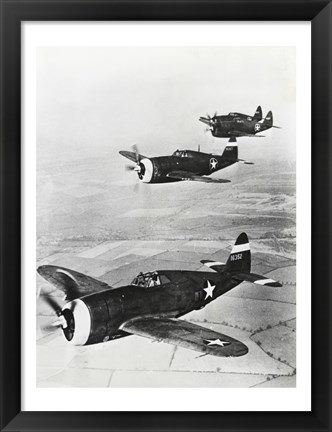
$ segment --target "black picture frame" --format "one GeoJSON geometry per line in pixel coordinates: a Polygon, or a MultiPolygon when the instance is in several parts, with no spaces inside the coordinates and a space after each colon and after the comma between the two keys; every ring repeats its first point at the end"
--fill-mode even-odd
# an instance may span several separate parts
{"type": "MultiPolygon", "coordinates": [[[[331,50],[332,8],[331,1],[323,0],[205,0],[154,1],[72,0],[61,1],[25,0],[0,0],[1,8],[1,230],[1,257],[0,261],[1,289],[0,313],[1,335],[0,361],[1,365],[0,387],[1,405],[0,428],[5,431],[63,430],[106,431],[170,430],[185,431],[247,430],[284,431],[332,431],[331,415],[329,410],[331,403],[331,313],[331,193],[331,99],[332,61],[331,50]],[[253,21],[304,20],[311,21],[312,33],[312,351],[307,354],[312,356],[312,412],[260,412],[259,405],[256,412],[52,412],[21,412],[21,218],[21,164],[21,21],[104,21],[108,20],[218,20],[253,21]]],[[[299,297],[302,292],[298,286],[299,297]]]]}

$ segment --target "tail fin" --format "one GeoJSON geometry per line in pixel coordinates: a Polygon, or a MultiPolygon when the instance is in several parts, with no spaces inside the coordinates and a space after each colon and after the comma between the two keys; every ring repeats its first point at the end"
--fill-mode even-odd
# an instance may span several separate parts
{"type": "Polygon", "coordinates": [[[251,254],[250,250],[249,241],[246,233],[241,233],[236,240],[235,244],[228,259],[225,267],[225,271],[230,272],[250,273],[251,267],[251,254]]]}
{"type": "Polygon", "coordinates": [[[238,149],[237,145],[233,146],[226,146],[221,156],[223,160],[228,160],[237,161],[238,159],[238,149]]]}
{"type": "Polygon", "coordinates": [[[261,106],[258,106],[255,113],[253,117],[254,119],[259,121],[260,120],[262,119],[262,111],[261,106]]]}
{"type": "Polygon", "coordinates": [[[264,126],[271,127],[273,126],[273,118],[272,111],[269,111],[265,118],[263,122],[264,126]]]}
{"type": "Polygon", "coordinates": [[[231,278],[239,283],[244,281],[254,283],[262,286],[277,287],[282,287],[281,283],[268,277],[250,272],[251,268],[251,255],[248,237],[246,233],[241,233],[238,237],[227,261],[226,264],[210,260],[203,260],[200,262],[219,273],[223,273],[225,272],[230,273],[231,278]]]}

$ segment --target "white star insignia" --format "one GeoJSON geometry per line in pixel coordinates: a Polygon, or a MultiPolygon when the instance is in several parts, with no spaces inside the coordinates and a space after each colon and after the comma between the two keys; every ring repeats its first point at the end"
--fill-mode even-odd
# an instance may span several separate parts
{"type": "Polygon", "coordinates": [[[213,345],[217,345],[223,347],[225,346],[223,345],[228,345],[231,343],[227,341],[221,341],[220,339],[216,339],[214,340],[205,340],[205,342],[209,342],[206,344],[209,346],[213,345]]]}
{"type": "Polygon", "coordinates": [[[213,159],[210,159],[210,165],[211,169],[216,169],[218,162],[215,158],[211,158],[213,159]]]}
{"type": "Polygon", "coordinates": [[[260,130],[260,124],[257,123],[255,126],[255,130],[258,131],[260,130]]]}
{"type": "Polygon", "coordinates": [[[209,297],[213,298],[213,292],[216,287],[215,285],[211,285],[210,281],[208,279],[207,282],[207,288],[203,288],[206,293],[205,299],[203,300],[205,300],[209,297]]]}

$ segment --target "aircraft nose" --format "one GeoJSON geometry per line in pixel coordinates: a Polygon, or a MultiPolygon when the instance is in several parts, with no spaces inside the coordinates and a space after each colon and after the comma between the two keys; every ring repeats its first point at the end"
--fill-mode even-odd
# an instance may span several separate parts
{"type": "Polygon", "coordinates": [[[149,183],[152,181],[154,172],[153,164],[151,160],[147,158],[145,158],[141,160],[140,164],[142,164],[144,168],[145,169],[141,171],[140,175],[140,179],[145,183],[149,183]]]}

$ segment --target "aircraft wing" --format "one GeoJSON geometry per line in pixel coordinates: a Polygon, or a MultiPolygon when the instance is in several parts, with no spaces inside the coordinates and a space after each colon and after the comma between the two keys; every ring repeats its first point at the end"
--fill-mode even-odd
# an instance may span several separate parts
{"type": "Polygon", "coordinates": [[[95,279],[91,277],[78,272],[61,267],[49,265],[44,265],[37,269],[38,273],[50,283],[65,293],[66,297],[66,300],[73,300],[84,296],[111,288],[107,283],[95,279]]]}
{"type": "Polygon", "coordinates": [[[247,346],[239,341],[228,336],[198,325],[186,321],[170,318],[146,317],[132,319],[121,325],[120,329],[129,333],[153,339],[162,342],[164,342],[203,353],[221,357],[235,357],[247,354],[248,350],[247,346]]]}
{"type": "Polygon", "coordinates": [[[239,137],[265,137],[264,135],[260,135],[254,134],[246,133],[242,131],[233,130],[233,131],[227,133],[232,137],[234,136],[239,137]]]}
{"type": "MultiPolygon", "coordinates": [[[[138,161],[137,160],[137,154],[133,152],[127,151],[119,151],[120,154],[125,157],[129,159],[134,162],[138,161]]],[[[140,154],[138,154],[139,160],[144,159],[147,157],[140,154]]]]}
{"type": "Polygon", "coordinates": [[[197,175],[193,173],[184,171],[172,171],[167,174],[167,177],[183,180],[192,181],[196,181],[210,183],[226,183],[230,182],[230,180],[224,179],[217,179],[204,176],[197,175]]]}

